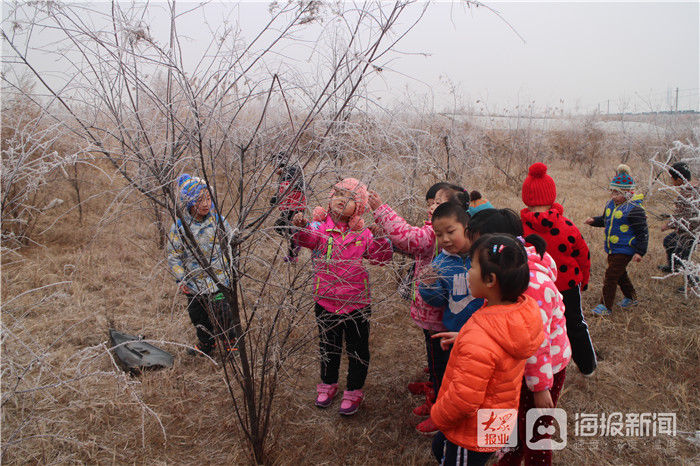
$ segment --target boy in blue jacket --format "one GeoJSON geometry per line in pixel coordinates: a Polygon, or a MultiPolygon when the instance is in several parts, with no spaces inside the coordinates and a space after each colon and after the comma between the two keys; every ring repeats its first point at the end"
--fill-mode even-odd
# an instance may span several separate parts
{"type": "Polygon", "coordinates": [[[432,306],[444,308],[442,322],[449,332],[458,332],[476,310],[484,304],[484,300],[472,296],[467,285],[467,274],[472,265],[469,259],[469,250],[472,244],[467,235],[468,214],[461,205],[455,202],[447,202],[439,205],[433,214],[432,220],[438,247],[442,250],[430,265],[432,269],[422,277],[418,290],[424,301],[432,306]]]}
{"type": "Polygon", "coordinates": [[[479,309],[484,303],[483,299],[477,299],[471,296],[466,279],[471,263],[468,255],[471,245],[466,230],[469,216],[460,204],[453,202],[448,202],[437,207],[432,216],[433,227],[438,245],[443,250],[431,263],[432,270],[423,277],[419,286],[420,295],[430,305],[444,308],[443,323],[449,332],[458,332],[475,311],[479,309]]]}
{"type": "MultiPolygon", "coordinates": [[[[453,200],[439,205],[433,213],[431,220],[438,247],[442,250],[421,277],[418,289],[423,300],[434,307],[443,308],[443,324],[449,332],[458,332],[475,311],[482,307],[485,300],[471,296],[467,283],[467,274],[472,265],[468,254],[472,244],[466,233],[469,216],[462,203],[453,200]]],[[[415,415],[424,413],[416,411],[426,406],[429,410],[424,414],[429,414],[436,395],[439,391],[444,371],[436,371],[434,388],[426,394],[426,404],[414,410],[415,415]]],[[[423,427],[420,432],[429,435],[438,431],[437,427],[430,418],[422,423],[423,427]]]]}
{"type": "Polygon", "coordinates": [[[640,262],[647,251],[648,241],[648,229],[645,211],[642,204],[643,194],[634,195],[635,184],[627,165],[622,164],[617,167],[617,173],[610,183],[611,195],[611,200],[606,204],[603,215],[586,219],[584,223],[596,227],[605,227],[605,239],[604,248],[608,256],[608,266],[605,273],[601,303],[592,310],[594,314],[602,316],[610,315],[615,299],[616,289],[619,285],[624,297],[618,304],[624,309],[637,304],[637,294],[627,272],[627,266],[631,261],[640,262]]]}

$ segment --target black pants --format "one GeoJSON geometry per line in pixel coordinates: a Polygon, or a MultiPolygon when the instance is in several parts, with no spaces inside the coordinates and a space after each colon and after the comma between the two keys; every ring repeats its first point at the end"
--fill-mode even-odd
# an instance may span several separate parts
{"type": "Polygon", "coordinates": [[[337,314],[329,312],[317,303],[315,307],[316,318],[319,330],[321,365],[321,381],[326,384],[333,384],[338,382],[343,340],[345,340],[346,350],[349,359],[347,381],[347,390],[356,390],[363,387],[367,376],[370,357],[369,348],[369,334],[370,330],[369,319],[371,312],[370,307],[361,308],[346,314],[337,314]]]}
{"type": "Polygon", "coordinates": [[[561,291],[565,307],[565,315],[567,330],[572,352],[572,358],[582,374],[589,375],[597,368],[597,361],[589,331],[582,312],[580,288],[577,286],[567,290],[561,291]]]}
{"type": "Polygon", "coordinates": [[[667,257],[667,265],[677,270],[681,264],[677,262],[677,258],[685,260],[689,258],[693,242],[694,242],[693,238],[686,235],[680,235],[676,232],[672,232],[663,239],[663,245],[665,249],[667,257]],[[676,260],[673,259],[675,255],[676,260]]]}
{"type": "Polygon", "coordinates": [[[236,336],[231,311],[225,299],[214,299],[218,294],[202,294],[198,295],[187,295],[188,303],[187,309],[192,323],[195,327],[202,351],[207,352],[211,351],[215,343],[215,338],[228,339],[227,343],[234,347],[236,340],[236,336]],[[216,321],[211,323],[207,310],[210,309],[216,321]]]}
{"type": "Polygon", "coordinates": [[[440,345],[440,339],[432,338],[430,337],[436,333],[423,329],[426,345],[429,373],[430,381],[432,382],[434,390],[434,397],[432,401],[434,402],[437,396],[444,375],[448,360],[449,360],[450,350],[444,351],[440,345]]]}
{"type": "Polygon", "coordinates": [[[282,236],[288,239],[289,243],[288,252],[288,256],[291,258],[297,257],[299,251],[293,239],[292,222],[293,216],[299,211],[285,210],[281,212],[280,217],[275,222],[275,231],[282,236]]]}
{"type": "Polygon", "coordinates": [[[432,444],[432,451],[439,464],[447,466],[481,466],[485,465],[493,454],[493,452],[488,453],[472,451],[454,444],[447,439],[442,432],[438,432],[433,439],[432,444]]]}

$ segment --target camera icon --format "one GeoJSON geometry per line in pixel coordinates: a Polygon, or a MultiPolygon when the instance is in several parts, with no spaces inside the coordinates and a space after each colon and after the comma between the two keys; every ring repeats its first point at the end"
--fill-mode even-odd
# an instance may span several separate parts
{"type": "Polygon", "coordinates": [[[561,450],[565,448],[567,444],[567,413],[561,408],[547,409],[534,408],[527,411],[526,415],[525,434],[527,447],[532,450],[561,450]]]}

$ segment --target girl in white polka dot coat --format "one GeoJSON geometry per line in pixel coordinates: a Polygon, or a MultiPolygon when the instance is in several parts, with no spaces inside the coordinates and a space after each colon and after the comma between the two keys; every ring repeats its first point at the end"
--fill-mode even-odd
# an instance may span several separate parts
{"type": "Polygon", "coordinates": [[[571,349],[567,335],[563,299],[555,284],[557,272],[557,267],[552,257],[545,252],[543,258],[536,252],[534,247],[527,247],[530,272],[530,282],[529,287],[525,294],[531,296],[538,303],[543,321],[545,334],[545,340],[537,353],[527,360],[525,371],[525,379],[528,389],[536,393],[551,389],[554,375],[565,369],[571,358],[571,349]]]}

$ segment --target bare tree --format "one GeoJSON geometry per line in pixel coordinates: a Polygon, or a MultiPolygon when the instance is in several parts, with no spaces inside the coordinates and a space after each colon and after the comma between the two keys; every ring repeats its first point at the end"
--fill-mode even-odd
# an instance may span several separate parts
{"type": "MultiPolygon", "coordinates": [[[[309,332],[302,331],[302,321],[311,302],[304,268],[280,273],[281,247],[270,248],[270,219],[276,207],[266,202],[275,179],[271,154],[282,151],[288,159],[294,157],[307,173],[307,182],[330,186],[335,180],[337,153],[346,158],[349,136],[365,123],[356,114],[373,103],[363,98],[362,87],[369,77],[380,73],[394,46],[421,16],[428,4],[418,4],[414,19],[403,25],[398,22],[413,2],[378,2],[325,4],[315,1],[272,3],[267,22],[253,38],[245,41],[233,28],[202,23],[202,30],[209,28],[205,48],[193,62],[179,28],[203,8],[181,8],[173,1],[165,5],[125,5],[115,2],[105,7],[44,2],[14,5],[3,27],[2,36],[13,57],[15,67],[27,69],[41,85],[45,98],[28,92],[63,131],[89,143],[88,149],[108,162],[132,190],[137,190],[150,205],[162,247],[168,220],[175,222],[184,218],[174,180],[185,170],[205,179],[216,211],[233,225],[229,232],[219,219],[217,237],[226,258],[226,283],[209,272],[232,310],[237,339],[235,357],[222,356],[222,369],[233,408],[256,463],[263,463],[276,387],[287,361],[309,340],[309,332]],[[310,45],[311,55],[323,49],[326,24],[333,24],[333,45],[323,61],[327,64],[304,82],[298,69],[287,69],[286,47],[310,45]],[[66,68],[56,83],[41,71],[40,61],[48,55],[66,68]],[[156,17],[169,19],[167,39],[159,38],[151,26],[156,17]],[[38,30],[51,32],[51,43],[36,45],[38,30]],[[310,38],[306,29],[318,24],[317,39],[310,38]]],[[[208,272],[211,259],[203,254],[186,223],[182,221],[185,246],[208,272]]],[[[2,80],[11,84],[13,75],[5,73],[2,80]]]]}

